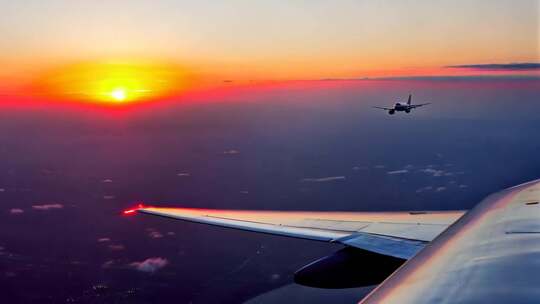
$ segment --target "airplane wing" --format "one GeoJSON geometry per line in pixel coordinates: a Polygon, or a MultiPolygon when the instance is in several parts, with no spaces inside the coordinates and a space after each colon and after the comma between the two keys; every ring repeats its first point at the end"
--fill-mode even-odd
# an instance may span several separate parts
{"type": "Polygon", "coordinates": [[[257,211],[175,208],[141,206],[135,209],[124,211],[125,214],[138,212],[139,213],[236,229],[312,240],[337,243],[403,259],[410,259],[427,244],[463,215],[465,211],[409,212],[315,212],[293,211],[257,211]]]}
{"type": "Polygon", "coordinates": [[[390,108],[382,107],[374,106],[372,107],[374,108],[386,110],[393,110],[390,108]]]}
{"type": "Polygon", "coordinates": [[[409,106],[412,108],[422,107],[421,106],[432,104],[430,103],[424,103],[422,104],[417,104],[409,106]]]}

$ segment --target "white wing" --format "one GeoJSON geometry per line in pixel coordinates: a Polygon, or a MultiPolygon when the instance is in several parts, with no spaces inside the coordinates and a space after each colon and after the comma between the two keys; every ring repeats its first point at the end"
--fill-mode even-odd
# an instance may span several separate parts
{"type": "Polygon", "coordinates": [[[432,104],[430,103],[422,103],[424,104],[420,104],[410,105],[411,108],[415,108],[420,107],[422,106],[432,104]]]}
{"type": "Polygon", "coordinates": [[[392,108],[388,108],[384,107],[373,106],[373,108],[381,109],[386,110],[392,110],[392,108]]]}
{"type": "Polygon", "coordinates": [[[328,242],[335,242],[385,255],[406,259],[412,257],[428,243],[464,214],[464,211],[420,212],[315,212],[293,211],[262,211],[228,210],[175,208],[141,207],[136,209],[127,211],[125,213],[137,212],[170,218],[230,228],[277,235],[328,242]]]}

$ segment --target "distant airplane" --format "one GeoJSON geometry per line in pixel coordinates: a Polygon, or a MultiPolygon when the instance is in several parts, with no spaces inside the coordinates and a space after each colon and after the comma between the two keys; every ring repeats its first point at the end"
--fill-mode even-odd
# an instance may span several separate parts
{"type": "Polygon", "coordinates": [[[409,114],[411,110],[415,108],[430,104],[431,103],[417,104],[411,104],[412,96],[411,94],[410,94],[406,103],[398,102],[391,108],[383,107],[379,107],[375,106],[374,108],[383,109],[383,110],[387,110],[390,115],[392,115],[397,111],[403,111],[409,114]]]}
{"type": "MultiPolygon", "coordinates": [[[[230,228],[345,245],[341,250],[308,264],[296,272],[294,278],[297,283],[320,288],[346,288],[381,284],[360,303],[539,303],[540,245],[540,180],[535,180],[490,195],[470,211],[404,212],[312,212],[290,211],[252,211],[149,207],[142,206],[124,211],[125,215],[140,213],[230,228]]],[[[208,244],[218,246],[236,246],[223,239],[220,244],[208,244]]]]}

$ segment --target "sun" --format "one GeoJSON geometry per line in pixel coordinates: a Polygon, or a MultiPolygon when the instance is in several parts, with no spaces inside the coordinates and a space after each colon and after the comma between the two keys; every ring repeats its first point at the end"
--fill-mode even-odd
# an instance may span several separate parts
{"type": "Polygon", "coordinates": [[[119,102],[124,101],[126,98],[126,93],[125,89],[121,88],[117,88],[112,91],[111,94],[110,94],[113,99],[119,102]]]}
{"type": "Polygon", "coordinates": [[[114,106],[123,106],[131,104],[164,99],[183,92],[191,86],[191,77],[187,70],[174,64],[146,61],[135,61],[128,61],[84,62],[72,64],[53,69],[44,74],[36,80],[33,90],[55,98],[71,101],[79,101],[114,106]]]}

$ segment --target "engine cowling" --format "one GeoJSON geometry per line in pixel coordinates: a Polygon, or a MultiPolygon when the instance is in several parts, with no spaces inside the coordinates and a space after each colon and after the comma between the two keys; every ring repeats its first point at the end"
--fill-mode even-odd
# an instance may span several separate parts
{"type": "Polygon", "coordinates": [[[392,109],[387,112],[391,115],[392,115],[396,112],[394,111],[396,110],[392,109]]]}
{"type": "Polygon", "coordinates": [[[346,247],[331,255],[321,258],[303,267],[295,273],[294,278],[295,282],[302,285],[319,288],[348,288],[368,286],[379,284],[403,264],[405,260],[368,251],[351,247],[346,247]]]}

